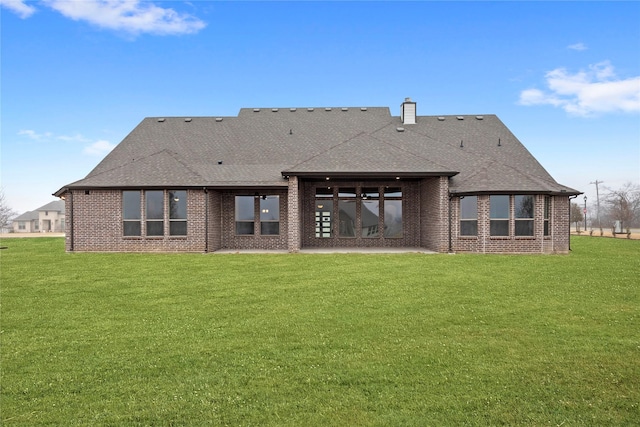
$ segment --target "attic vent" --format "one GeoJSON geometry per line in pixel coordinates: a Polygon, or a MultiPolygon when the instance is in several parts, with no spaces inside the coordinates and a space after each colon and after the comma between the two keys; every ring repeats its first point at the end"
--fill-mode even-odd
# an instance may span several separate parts
{"type": "Polygon", "coordinates": [[[331,107],[327,107],[326,106],[325,111],[332,111],[332,108],[331,107]]]}
{"type": "Polygon", "coordinates": [[[260,112],[260,109],[259,108],[255,108],[254,107],[253,112],[260,112]]]}
{"type": "Polygon", "coordinates": [[[363,111],[367,111],[367,107],[361,107],[360,110],[363,111]]]}
{"type": "Polygon", "coordinates": [[[277,112],[280,110],[277,108],[272,108],[271,111],[273,112],[277,112]]]}
{"type": "Polygon", "coordinates": [[[218,117],[214,120],[217,122],[221,122],[223,119],[224,118],[218,117]]]}
{"type": "Polygon", "coordinates": [[[193,120],[190,118],[185,118],[184,121],[186,122],[190,122],[193,120]]]}
{"type": "Polygon", "coordinates": [[[404,132],[405,128],[404,130],[404,127],[398,127],[395,129],[399,132],[404,132]]]}
{"type": "Polygon", "coordinates": [[[457,116],[456,119],[462,121],[460,120],[464,120],[464,117],[462,116],[457,116]]]}
{"type": "Polygon", "coordinates": [[[164,122],[165,120],[165,118],[158,118],[157,121],[160,122],[164,122]]]}
{"type": "Polygon", "coordinates": [[[309,112],[313,112],[314,110],[314,108],[307,108],[308,113],[309,112]]]}
{"type": "Polygon", "coordinates": [[[341,111],[348,111],[348,108],[347,107],[343,107],[342,106],[341,111]]]}
{"type": "Polygon", "coordinates": [[[298,109],[294,108],[290,108],[291,113],[292,112],[294,112],[298,109]]]}
{"type": "Polygon", "coordinates": [[[437,121],[445,121],[445,117],[441,116],[440,115],[437,119],[439,120],[437,121]]]}
{"type": "Polygon", "coordinates": [[[484,117],[481,115],[479,115],[475,117],[477,118],[475,119],[479,120],[483,120],[484,117]]]}

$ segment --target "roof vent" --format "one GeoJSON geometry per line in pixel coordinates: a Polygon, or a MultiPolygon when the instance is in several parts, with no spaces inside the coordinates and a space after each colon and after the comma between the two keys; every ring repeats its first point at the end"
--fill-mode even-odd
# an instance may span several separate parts
{"type": "Polygon", "coordinates": [[[214,120],[217,122],[221,122],[223,119],[222,117],[218,117],[214,120]]]}
{"type": "Polygon", "coordinates": [[[271,111],[273,112],[277,112],[280,110],[277,108],[272,108],[271,111]]]}
{"type": "Polygon", "coordinates": [[[479,120],[483,120],[485,118],[481,115],[479,115],[475,117],[477,118],[475,119],[479,120]]]}
{"type": "Polygon", "coordinates": [[[360,110],[363,111],[367,111],[367,107],[361,107],[360,110]]]}
{"type": "Polygon", "coordinates": [[[314,110],[314,108],[307,108],[308,113],[309,112],[313,112],[314,110]]]}
{"type": "Polygon", "coordinates": [[[464,120],[464,117],[462,116],[457,116],[456,119],[462,121],[460,120],[464,120]]]}
{"type": "Polygon", "coordinates": [[[222,160],[218,160],[217,163],[218,165],[222,165],[223,163],[223,161],[222,160]]]}
{"type": "Polygon", "coordinates": [[[410,100],[412,98],[405,98],[405,101],[401,105],[401,118],[403,124],[416,124],[416,118],[417,112],[416,103],[410,100]]]}
{"type": "Polygon", "coordinates": [[[444,116],[440,116],[436,119],[439,121],[445,121],[445,117],[444,116]]]}
{"type": "Polygon", "coordinates": [[[260,112],[260,108],[255,108],[254,107],[253,112],[260,112]]]}
{"type": "Polygon", "coordinates": [[[325,111],[332,111],[332,108],[331,107],[327,107],[326,106],[325,111]]]}
{"type": "Polygon", "coordinates": [[[158,118],[157,121],[160,122],[164,122],[165,120],[165,118],[158,118]]]}
{"type": "Polygon", "coordinates": [[[348,108],[347,107],[343,107],[342,106],[341,111],[348,111],[348,108]]]}
{"type": "Polygon", "coordinates": [[[289,110],[290,112],[294,112],[298,109],[294,108],[290,108],[289,110]]]}
{"type": "Polygon", "coordinates": [[[405,128],[404,130],[404,127],[398,127],[395,129],[399,132],[404,132],[405,128]]]}
{"type": "Polygon", "coordinates": [[[184,121],[188,123],[192,121],[192,119],[190,118],[185,118],[184,121]]]}

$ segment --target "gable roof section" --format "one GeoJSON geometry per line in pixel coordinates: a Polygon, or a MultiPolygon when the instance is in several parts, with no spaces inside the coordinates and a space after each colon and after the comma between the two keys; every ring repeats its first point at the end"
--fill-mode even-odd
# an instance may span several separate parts
{"type": "Polygon", "coordinates": [[[579,194],[576,190],[558,184],[496,116],[418,116],[415,124],[403,125],[399,117],[392,116],[386,107],[362,108],[293,108],[241,109],[237,117],[146,118],[83,179],[71,184],[65,188],[217,187],[287,187],[287,181],[282,175],[321,176],[451,176],[450,189],[453,193],[512,191],[579,194]]]}
{"type": "Polygon", "coordinates": [[[386,142],[364,132],[362,132],[354,137],[340,143],[282,172],[286,175],[317,176],[322,175],[372,175],[381,176],[388,175],[392,176],[401,175],[405,176],[452,175],[457,173],[424,157],[412,153],[395,145],[386,142]]]}

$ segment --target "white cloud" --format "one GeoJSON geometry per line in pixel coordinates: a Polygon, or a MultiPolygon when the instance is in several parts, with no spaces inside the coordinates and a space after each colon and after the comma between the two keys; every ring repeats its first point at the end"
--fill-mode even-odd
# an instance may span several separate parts
{"type": "Polygon", "coordinates": [[[587,50],[587,46],[584,43],[580,42],[578,43],[577,43],[567,46],[567,48],[572,50],[581,51],[587,50]]]}
{"type": "Polygon", "coordinates": [[[628,113],[640,112],[640,76],[621,79],[616,76],[614,69],[608,60],[594,65],[590,65],[588,70],[582,70],[573,74],[563,68],[558,68],[548,72],[545,76],[548,90],[544,91],[533,88],[522,91],[520,95],[519,104],[524,105],[550,105],[564,109],[569,114],[581,116],[590,116],[596,114],[621,112],[628,113]]]}
{"type": "Polygon", "coordinates": [[[26,0],[0,0],[0,6],[4,7],[12,11],[20,17],[24,19],[29,17],[36,12],[36,8],[30,5],[26,4],[26,0]]]}
{"type": "Polygon", "coordinates": [[[109,142],[105,140],[99,140],[89,145],[84,148],[83,153],[84,154],[92,156],[103,156],[109,153],[116,145],[109,142]]]}
{"type": "Polygon", "coordinates": [[[194,16],[179,13],[172,9],[157,6],[151,2],[136,0],[44,0],[46,5],[72,20],[85,21],[102,28],[127,32],[133,34],[149,33],[163,35],[186,34],[197,32],[206,26],[204,22],[194,16]]]}
{"type": "Polygon", "coordinates": [[[33,130],[19,130],[18,135],[28,136],[27,137],[33,140],[41,141],[42,140],[52,138],[53,134],[49,132],[47,132],[40,134],[33,130]]]}

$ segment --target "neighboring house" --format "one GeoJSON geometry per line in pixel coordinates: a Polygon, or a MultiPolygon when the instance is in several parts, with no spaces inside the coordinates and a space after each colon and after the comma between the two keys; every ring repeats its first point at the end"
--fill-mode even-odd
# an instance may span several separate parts
{"type": "Polygon", "coordinates": [[[50,232],[65,232],[65,202],[62,200],[55,200],[33,211],[29,211],[13,219],[13,231],[17,233],[50,232]]]}
{"type": "Polygon", "coordinates": [[[66,245],[68,251],[184,251],[205,252],[223,249],[276,249],[294,252],[307,248],[356,248],[389,247],[420,248],[437,252],[564,253],[569,251],[569,199],[581,193],[557,183],[495,115],[416,116],[416,103],[407,98],[401,106],[401,116],[392,116],[388,108],[269,108],[241,109],[237,117],[145,118],[124,140],[83,179],[61,188],[54,194],[65,199],[69,223],[66,245]]]}

